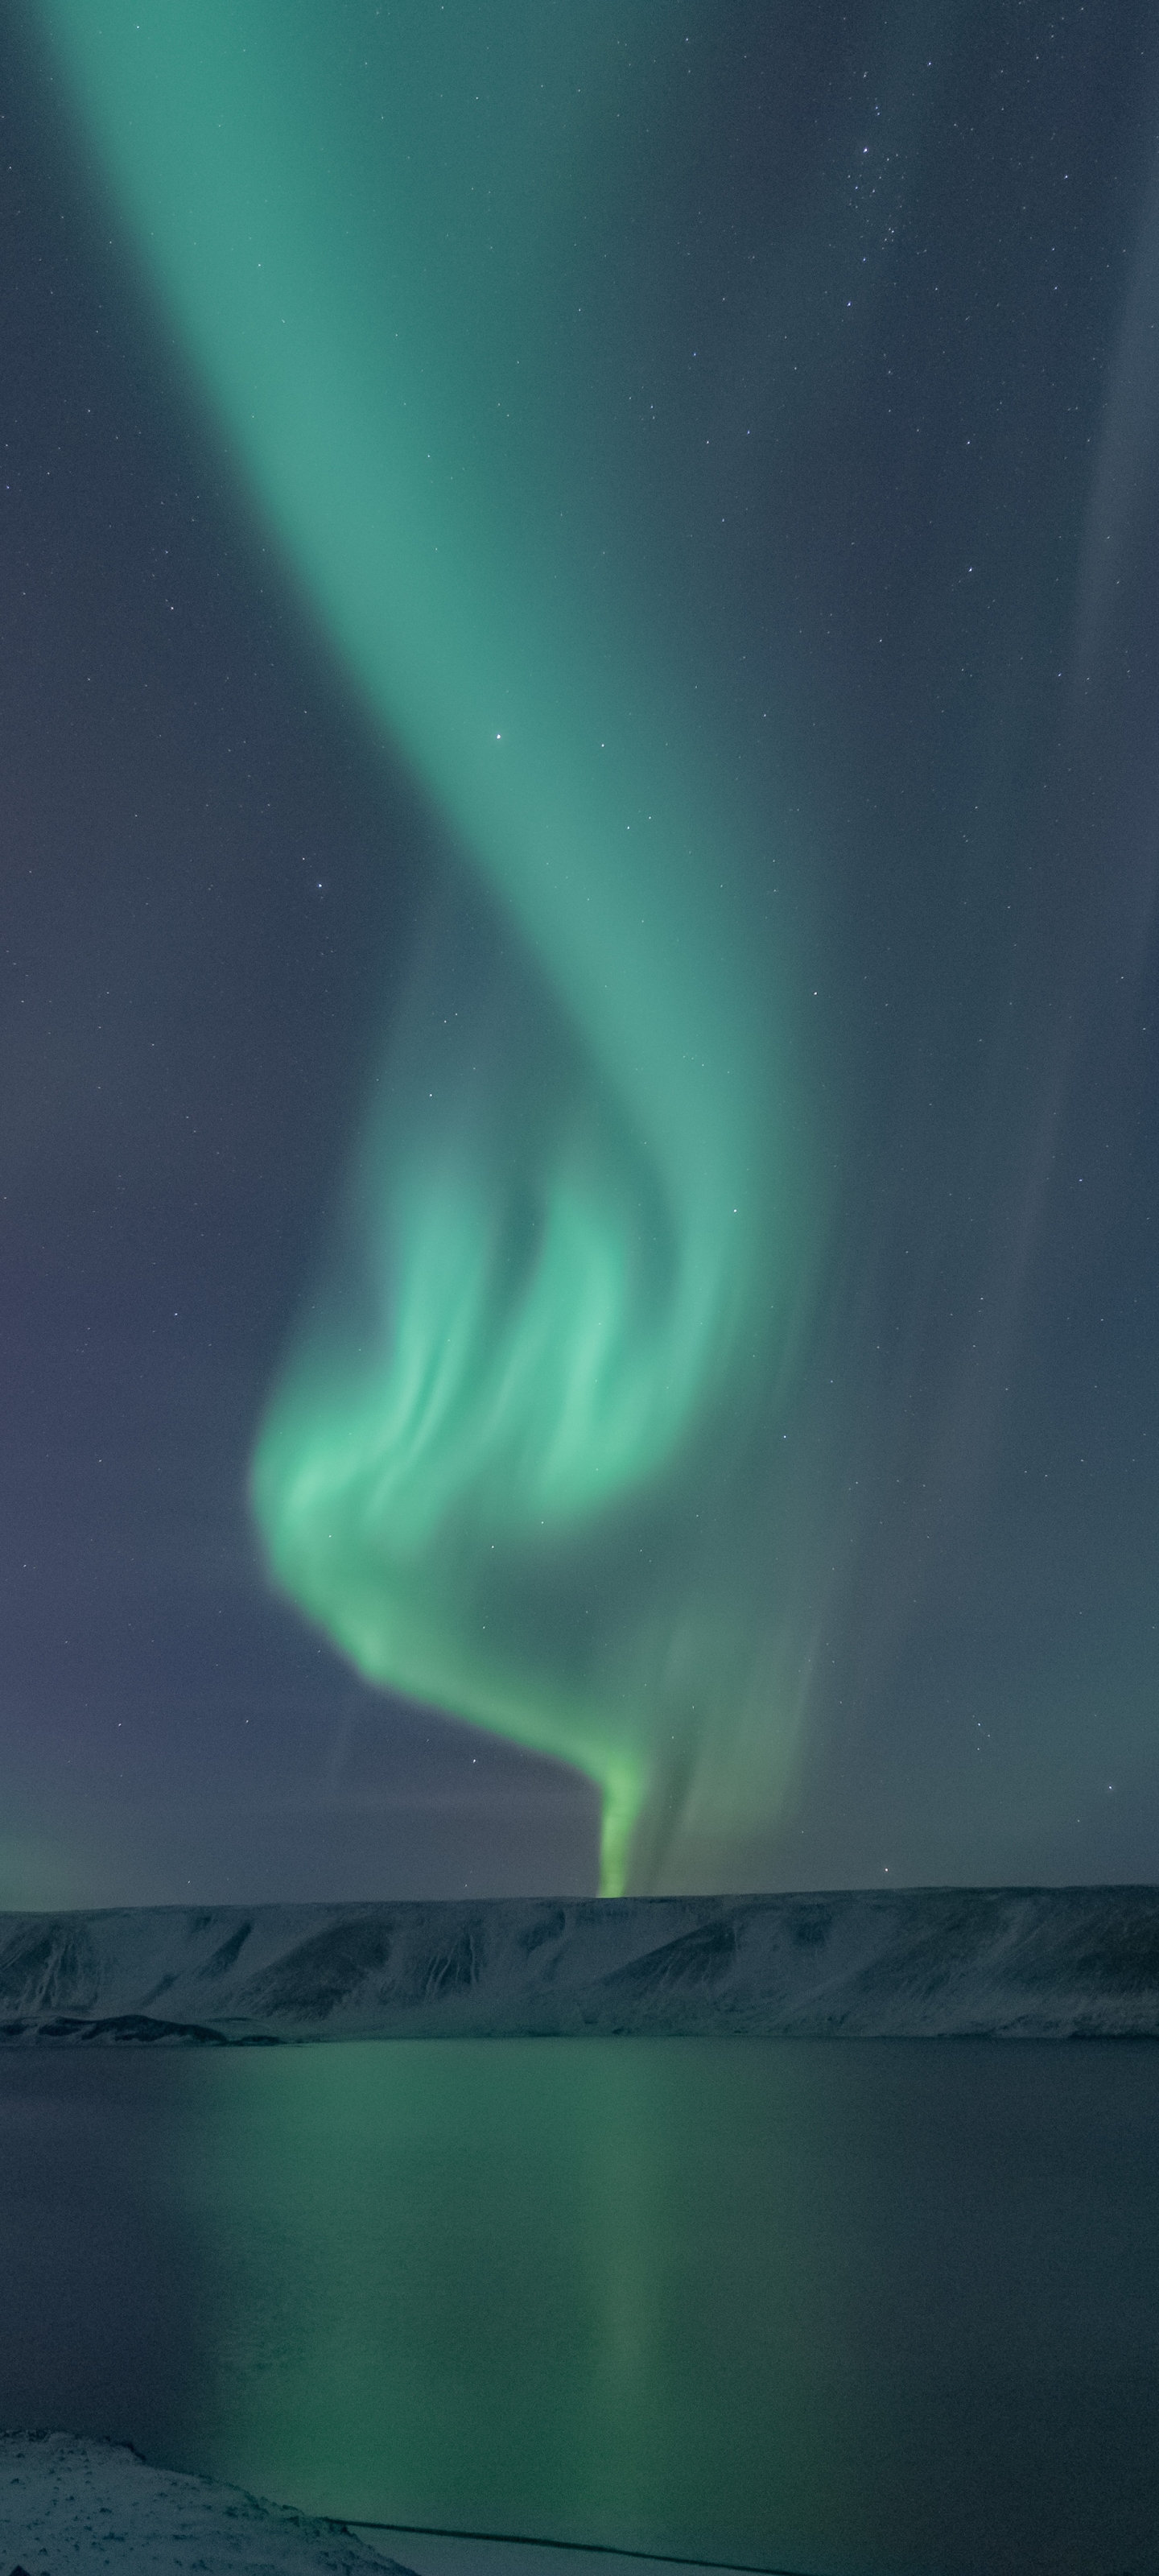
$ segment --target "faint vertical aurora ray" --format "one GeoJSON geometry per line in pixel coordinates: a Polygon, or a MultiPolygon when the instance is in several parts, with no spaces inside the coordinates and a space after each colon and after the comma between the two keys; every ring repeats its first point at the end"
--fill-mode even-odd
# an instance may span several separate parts
{"type": "MultiPolygon", "coordinates": [[[[329,13],[288,0],[201,0],[199,7],[47,0],[45,22],[147,268],[279,544],[347,674],[452,829],[521,947],[520,1001],[488,1025],[482,964],[455,1014],[438,1006],[456,975],[453,937],[430,951],[361,1142],[334,1285],[311,1304],[271,1398],[253,1459],[252,1499],[276,1582],[370,1678],[577,1764],[603,1792],[603,1889],[654,1874],[667,1820],[707,1762],[746,1810],[776,1807],[792,1747],[794,1693],[769,1684],[739,1772],[728,1697],[749,1691],[764,1649],[743,1550],[690,1551],[687,1505],[759,1425],[786,1379],[817,1215],[802,1181],[774,978],[750,900],[761,849],[723,805],[703,717],[679,702],[629,597],[597,601],[581,502],[556,488],[559,420],[543,392],[498,424],[494,385],[520,339],[555,327],[542,138],[519,118],[533,18],[485,13],[489,80],[504,99],[502,202],[489,208],[484,257],[465,173],[480,174],[477,13],[329,13]]],[[[582,15],[552,18],[552,46],[583,60],[591,42],[582,15]]]]}

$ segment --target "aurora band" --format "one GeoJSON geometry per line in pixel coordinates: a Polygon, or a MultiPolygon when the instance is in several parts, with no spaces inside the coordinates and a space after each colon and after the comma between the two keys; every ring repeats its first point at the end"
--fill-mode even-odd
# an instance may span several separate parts
{"type": "MultiPolygon", "coordinates": [[[[534,9],[336,13],[304,0],[46,1],[49,40],[147,275],[258,508],[345,675],[475,872],[498,965],[463,976],[453,920],[420,956],[356,1150],[336,1248],[273,1387],[252,1463],[252,1499],[274,1580],[368,1677],[579,1766],[603,1793],[602,1887],[655,1882],[688,1802],[772,1812],[792,1750],[794,1683],[778,1677],[729,1500],[791,1370],[809,1214],[785,1068],[784,1013],[751,899],[764,841],[729,792],[723,711],[693,697],[616,569],[617,504],[567,486],[559,461],[574,333],[562,246],[575,229],[577,179],[536,96],[534,9]]],[[[592,71],[587,13],[550,13],[557,100],[578,96],[592,71]]],[[[610,125],[596,102],[586,143],[594,198],[610,125]]]]}

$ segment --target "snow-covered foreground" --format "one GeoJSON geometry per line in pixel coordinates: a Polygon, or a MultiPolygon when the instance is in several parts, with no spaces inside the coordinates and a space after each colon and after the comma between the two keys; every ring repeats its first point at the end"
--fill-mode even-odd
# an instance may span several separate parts
{"type": "Polygon", "coordinates": [[[741,2035],[823,2037],[1159,2037],[1159,1888],[871,1891],[785,1896],[173,1908],[0,1915],[0,2043],[234,2043],[403,2036],[741,2035]]]}
{"type": "Polygon", "coordinates": [[[339,2526],[259,2502],[234,2488],[204,2478],[149,2467],[127,2446],[55,2432],[44,2434],[0,2433],[0,2566],[5,2572],[19,2564],[30,2576],[64,2576],[64,2571],[106,2569],[147,2576],[226,2576],[373,2576],[373,2571],[407,2572],[339,2526]]]}

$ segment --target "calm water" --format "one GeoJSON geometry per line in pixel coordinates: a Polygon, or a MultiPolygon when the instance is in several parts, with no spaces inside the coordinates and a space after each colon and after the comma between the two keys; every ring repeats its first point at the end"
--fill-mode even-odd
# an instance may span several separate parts
{"type": "Polygon", "coordinates": [[[593,2042],[377,2044],[204,2054],[0,2054],[0,2422],[57,2424],[130,2436],[151,2459],[205,2469],[316,2512],[535,2533],[829,2571],[1159,2571],[1159,2046],[593,2042]]]}

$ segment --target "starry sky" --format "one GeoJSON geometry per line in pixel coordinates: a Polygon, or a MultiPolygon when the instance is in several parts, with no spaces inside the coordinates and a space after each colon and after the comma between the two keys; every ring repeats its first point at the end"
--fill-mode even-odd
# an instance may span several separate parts
{"type": "Polygon", "coordinates": [[[312,10],[301,0],[183,11],[49,0],[0,29],[2,226],[0,1260],[3,1390],[0,1904],[1150,1878],[1159,1866],[1156,877],[1159,860],[1159,42],[1146,7],[787,8],[648,0],[312,10]]]}

